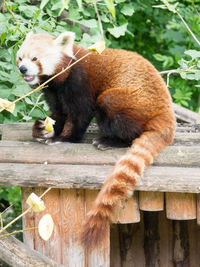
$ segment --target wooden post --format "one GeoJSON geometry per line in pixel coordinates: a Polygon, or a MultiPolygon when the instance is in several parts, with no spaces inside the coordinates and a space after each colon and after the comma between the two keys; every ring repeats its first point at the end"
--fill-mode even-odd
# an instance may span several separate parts
{"type": "Polygon", "coordinates": [[[166,210],[167,218],[174,220],[185,220],[196,219],[196,196],[195,194],[185,193],[166,193],[166,210]]]}
{"type": "MultiPolygon", "coordinates": [[[[86,266],[89,267],[95,267],[93,266],[102,267],[110,267],[110,227],[108,226],[107,232],[105,237],[104,240],[104,244],[102,244],[98,246],[93,250],[89,252],[88,250],[87,252],[87,262],[86,266]]],[[[97,196],[98,192],[97,190],[86,190],[85,194],[86,204],[86,213],[90,210],[97,196]]]]}
{"type": "Polygon", "coordinates": [[[174,263],[175,267],[188,267],[189,265],[189,248],[188,235],[187,222],[185,221],[178,221],[174,220],[173,223],[173,251],[174,257],[173,255],[174,263]]]}
{"type": "Polygon", "coordinates": [[[146,267],[159,266],[160,258],[159,260],[160,254],[159,255],[160,250],[160,239],[158,223],[158,212],[144,212],[144,249],[145,253],[146,267]]]}
{"type": "Polygon", "coordinates": [[[162,211],[164,208],[164,193],[162,192],[154,192],[140,191],[139,194],[139,204],[140,210],[147,211],[162,211]]]}
{"type": "Polygon", "coordinates": [[[135,223],[140,221],[140,215],[138,201],[138,192],[135,192],[133,196],[134,197],[129,198],[124,204],[124,208],[118,207],[116,210],[115,214],[115,218],[113,218],[113,222],[116,223],[135,223]]]}

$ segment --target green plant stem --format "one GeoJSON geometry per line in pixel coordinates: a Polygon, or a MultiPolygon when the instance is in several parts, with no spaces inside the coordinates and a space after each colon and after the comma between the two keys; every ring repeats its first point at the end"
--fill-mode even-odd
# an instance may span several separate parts
{"type": "MultiPolygon", "coordinates": [[[[18,216],[5,226],[4,227],[0,229],[0,233],[2,233],[4,231],[15,222],[19,219],[25,215],[30,211],[31,211],[32,207],[29,207],[28,209],[18,216]]],[[[49,187],[40,197],[40,199],[48,192],[53,188],[51,187],[49,187]]]]}
{"type": "Polygon", "coordinates": [[[17,230],[10,233],[5,234],[1,235],[0,234],[0,238],[11,236],[11,235],[23,232],[27,231],[32,230],[38,229],[38,227],[33,227],[29,228],[21,230],[17,230]]]}
{"type": "Polygon", "coordinates": [[[200,42],[196,37],[188,25],[183,18],[180,13],[176,10],[177,15],[178,15],[187,29],[193,38],[200,47],[200,42]]]}

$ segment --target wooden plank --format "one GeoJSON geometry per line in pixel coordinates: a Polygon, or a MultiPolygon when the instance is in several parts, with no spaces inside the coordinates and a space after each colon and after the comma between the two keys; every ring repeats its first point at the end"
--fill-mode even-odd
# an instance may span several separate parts
{"type": "MultiPolygon", "coordinates": [[[[38,163],[45,164],[89,164],[114,165],[119,158],[125,153],[127,149],[123,148],[114,149],[103,151],[98,150],[93,146],[89,144],[78,144],[68,143],[56,144],[52,146],[47,145],[34,142],[6,141],[0,141],[0,162],[15,163],[38,163]]],[[[154,161],[154,165],[163,165],[184,166],[193,167],[191,166],[199,167],[200,157],[200,146],[196,145],[185,146],[181,145],[179,146],[170,146],[165,149],[154,161]]]]}
{"type": "MultiPolygon", "coordinates": [[[[33,123],[16,123],[12,124],[0,124],[0,135],[2,135],[4,141],[5,140],[21,140],[23,141],[28,140],[32,140],[32,127],[33,123]]],[[[176,134],[180,132],[185,132],[190,134],[187,135],[189,135],[193,132],[199,133],[200,126],[197,124],[179,123],[177,125],[175,137],[176,137],[176,134]]],[[[90,124],[90,125],[87,130],[85,137],[86,141],[91,143],[92,139],[98,134],[98,126],[95,124],[90,124]]],[[[194,113],[197,115],[194,115],[198,117],[198,113],[194,113]]]]}
{"type": "MultiPolygon", "coordinates": [[[[96,189],[100,189],[102,185],[112,169],[112,166],[84,165],[64,165],[60,164],[56,165],[34,164],[24,164],[0,163],[0,186],[43,187],[47,187],[51,186],[59,188],[75,188],[96,189]]],[[[200,193],[200,168],[167,167],[163,167],[151,166],[145,171],[144,175],[136,186],[136,190],[143,191],[177,192],[187,192],[200,193]]]]}
{"type": "Polygon", "coordinates": [[[61,210],[62,210],[60,223],[62,228],[61,236],[62,240],[62,263],[66,266],[81,267],[85,267],[85,257],[84,248],[81,246],[79,236],[80,236],[81,226],[85,216],[85,203],[84,190],[74,189],[68,190],[61,190],[61,210]]]}
{"type": "MultiPolygon", "coordinates": [[[[87,259],[86,266],[89,267],[110,267],[110,227],[108,226],[107,232],[105,237],[104,240],[103,244],[98,245],[95,249],[91,251],[87,251],[87,259]]],[[[98,192],[97,190],[87,190],[85,191],[86,209],[86,213],[91,209],[95,200],[97,196],[98,192]]]]}
{"type": "Polygon", "coordinates": [[[139,194],[139,204],[140,210],[147,211],[160,211],[164,209],[164,193],[162,192],[150,192],[140,191],[139,194]]]}
{"type": "Polygon", "coordinates": [[[200,194],[197,194],[197,224],[200,225],[200,194]]]}
{"type": "Polygon", "coordinates": [[[167,217],[168,219],[177,220],[186,220],[195,219],[196,217],[196,196],[195,194],[187,193],[166,193],[166,211],[167,217]]]}
{"type": "MultiPolygon", "coordinates": [[[[35,247],[34,241],[35,239],[35,231],[33,230],[29,231],[27,231],[23,232],[23,240],[26,245],[31,249],[34,249],[35,247]]],[[[32,211],[31,211],[24,216],[23,217],[23,229],[25,229],[35,227],[35,213],[32,211]]],[[[25,188],[21,188],[22,194],[22,212],[23,212],[30,207],[28,205],[26,202],[27,199],[29,195],[33,192],[34,192],[34,188],[30,187],[23,187],[25,188]]]]}
{"type": "Polygon", "coordinates": [[[138,200],[138,194],[136,191],[135,194],[129,199],[125,202],[123,208],[119,207],[116,209],[115,218],[113,218],[113,222],[116,223],[135,223],[140,221],[140,216],[138,200]]]}
{"type": "MultiPolygon", "coordinates": [[[[54,224],[54,229],[52,235],[48,241],[44,241],[39,235],[38,231],[36,229],[35,234],[35,249],[44,255],[45,255],[57,262],[62,263],[62,249],[61,244],[62,236],[60,230],[61,232],[60,226],[61,228],[60,221],[61,214],[60,205],[60,194],[59,189],[52,189],[42,198],[45,204],[46,208],[43,212],[37,213],[35,213],[35,225],[38,226],[40,219],[46,214],[50,214],[52,217],[54,224]]],[[[46,190],[43,188],[36,188],[33,192],[39,196],[46,190]]]]}
{"type": "Polygon", "coordinates": [[[200,261],[200,252],[199,254],[200,248],[200,227],[197,225],[195,220],[192,220],[187,222],[188,228],[189,247],[189,266],[192,267],[196,267],[200,261]]]}
{"type": "Polygon", "coordinates": [[[110,239],[110,267],[121,267],[120,247],[119,236],[119,225],[115,224],[113,224],[112,226],[111,224],[110,239]]]}
{"type": "Polygon", "coordinates": [[[8,236],[10,237],[1,238],[0,241],[0,260],[2,260],[8,264],[4,265],[2,266],[4,266],[25,267],[33,267],[37,266],[42,267],[59,267],[64,266],[57,263],[36,251],[31,249],[26,245],[17,239],[12,236],[8,236]]]}
{"type": "Polygon", "coordinates": [[[158,212],[144,212],[144,242],[145,260],[146,264],[145,265],[146,267],[159,266],[160,258],[160,245],[159,241],[160,239],[160,235],[158,225],[158,212]]]}
{"type": "MultiPolygon", "coordinates": [[[[134,224],[133,233],[133,240],[131,250],[128,251],[128,258],[130,253],[131,254],[133,255],[133,262],[131,263],[138,263],[134,265],[137,267],[146,267],[145,262],[144,242],[144,219],[143,212],[141,212],[141,219],[140,223],[134,224]]],[[[130,265],[130,267],[134,266],[132,265],[130,265]]]]}
{"type": "Polygon", "coordinates": [[[173,223],[173,261],[175,266],[188,267],[189,265],[189,243],[188,236],[187,221],[178,221],[174,220],[173,223]]]}
{"type": "Polygon", "coordinates": [[[178,105],[174,103],[172,103],[176,118],[181,121],[189,123],[196,123],[198,118],[198,114],[178,105]]]}
{"type": "Polygon", "coordinates": [[[165,211],[163,211],[158,213],[158,222],[160,241],[160,265],[158,266],[170,267],[174,267],[173,260],[173,241],[172,220],[168,220],[166,217],[165,211]]]}

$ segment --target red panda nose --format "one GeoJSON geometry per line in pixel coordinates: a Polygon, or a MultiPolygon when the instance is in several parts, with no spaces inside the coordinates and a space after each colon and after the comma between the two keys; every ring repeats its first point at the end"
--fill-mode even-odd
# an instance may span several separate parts
{"type": "Polygon", "coordinates": [[[25,74],[27,71],[27,69],[23,64],[19,69],[22,74],[25,74]]]}

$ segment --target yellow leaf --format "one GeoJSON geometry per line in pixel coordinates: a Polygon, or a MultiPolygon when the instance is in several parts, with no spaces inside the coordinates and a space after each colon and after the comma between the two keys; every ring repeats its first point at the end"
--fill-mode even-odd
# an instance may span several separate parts
{"type": "Polygon", "coordinates": [[[15,108],[15,104],[11,104],[13,103],[9,101],[4,99],[0,98],[0,107],[3,108],[4,108],[8,111],[12,113],[13,113],[15,108]]]}
{"type": "Polygon", "coordinates": [[[55,120],[54,120],[49,117],[47,117],[44,122],[45,126],[45,130],[49,131],[47,132],[52,132],[53,130],[53,125],[55,124],[55,120]]]}
{"type": "Polygon", "coordinates": [[[90,51],[94,51],[98,53],[99,54],[100,54],[104,51],[105,47],[105,41],[101,40],[102,41],[99,41],[92,45],[88,48],[90,51]]]}
{"type": "Polygon", "coordinates": [[[43,216],[39,222],[38,229],[39,234],[42,239],[46,241],[51,237],[54,227],[54,223],[52,218],[50,214],[47,214],[43,216]]]}
{"type": "Polygon", "coordinates": [[[40,212],[44,210],[45,208],[44,202],[34,193],[31,193],[29,197],[27,198],[26,203],[34,210],[32,211],[39,212],[40,212]]]}

